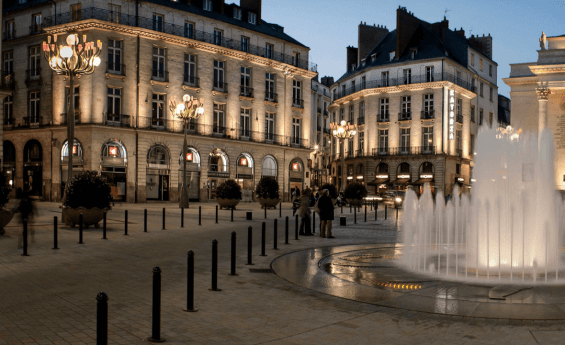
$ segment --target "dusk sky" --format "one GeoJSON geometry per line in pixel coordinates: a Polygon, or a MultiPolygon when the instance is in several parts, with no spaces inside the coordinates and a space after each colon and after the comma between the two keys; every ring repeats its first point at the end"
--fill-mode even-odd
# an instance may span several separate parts
{"type": "Polygon", "coordinates": [[[537,60],[537,52],[540,48],[538,40],[543,30],[548,37],[565,35],[563,20],[565,13],[565,1],[518,1],[480,0],[460,2],[456,1],[394,1],[360,0],[287,0],[281,1],[263,0],[263,20],[285,26],[285,32],[310,48],[310,56],[311,62],[317,63],[320,76],[332,76],[337,80],[345,71],[346,46],[351,45],[357,47],[357,27],[361,21],[371,24],[384,25],[390,30],[396,29],[396,9],[400,6],[405,7],[417,17],[431,23],[441,21],[445,13],[451,29],[463,27],[467,36],[489,34],[493,37],[493,59],[498,65],[498,81],[499,93],[509,97],[509,89],[501,79],[509,76],[511,63],[533,62],[537,60]]]}

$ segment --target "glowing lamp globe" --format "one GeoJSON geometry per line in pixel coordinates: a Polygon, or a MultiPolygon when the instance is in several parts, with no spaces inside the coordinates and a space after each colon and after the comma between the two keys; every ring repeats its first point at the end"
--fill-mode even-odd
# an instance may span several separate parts
{"type": "Polygon", "coordinates": [[[96,68],[97,67],[100,65],[101,61],[102,60],[98,57],[95,57],[93,60],[93,64],[96,68]]]}
{"type": "Polygon", "coordinates": [[[201,115],[204,113],[204,109],[202,106],[198,108],[197,112],[200,116],[201,115]]]}
{"type": "Polygon", "coordinates": [[[72,50],[69,46],[64,46],[60,51],[60,56],[64,58],[69,58],[73,55],[73,51],[72,50]]]}
{"type": "Polygon", "coordinates": [[[186,102],[192,101],[191,100],[191,96],[190,96],[187,94],[186,93],[183,97],[183,101],[186,102]]]}
{"type": "Polygon", "coordinates": [[[340,124],[342,125],[340,126],[345,126],[346,125],[346,121],[344,120],[342,120],[340,124]]]}

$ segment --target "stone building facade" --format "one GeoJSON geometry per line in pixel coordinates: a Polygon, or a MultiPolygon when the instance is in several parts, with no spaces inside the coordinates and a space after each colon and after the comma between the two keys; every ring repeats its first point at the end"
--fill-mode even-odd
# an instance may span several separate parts
{"type": "Polygon", "coordinates": [[[406,189],[410,184],[419,192],[426,181],[449,195],[456,183],[469,188],[471,178],[474,141],[479,127],[487,123],[491,125],[496,122],[497,104],[497,65],[492,59],[492,37],[488,36],[467,38],[463,29],[451,31],[447,20],[431,24],[417,18],[405,8],[398,8],[397,13],[397,28],[389,32],[386,27],[361,23],[359,27],[359,47],[347,47],[347,72],[331,86],[332,103],[329,108],[332,122],[346,121],[357,125],[357,133],[353,139],[345,141],[340,149],[338,140],[334,139],[332,144],[333,160],[331,171],[332,182],[341,187],[341,173],[340,152],[345,152],[347,182],[356,181],[364,183],[371,194],[381,194],[388,190],[406,189]],[[372,34],[377,40],[369,39],[372,34]]]}
{"type": "Polygon", "coordinates": [[[329,88],[333,83],[333,78],[325,76],[319,81],[317,77],[312,80],[311,85],[311,95],[312,99],[311,103],[312,125],[310,129],[310,137],[315,139],[313,149],[310,160],[312,162],[311,171],[311,185],[318,188],[324,184],[331,182],[329,178],[329,165],[331,158],[331,143],[329,110],[328,110],[331,100],[329,88]]]}
{"type": "Polygon", "coordinates": [[[309,183],[307,164],[311,150],[311,108],[308,85],[316,74],[316,66],[308,61],[309,48],[285,34],[283,27],[261,20],[261,0],[241,0],[241,6],[225,4],[223,0],[187,0],[176,2],[155,1],[115,1],[110,4],[92,0],[80,3],[39,1],[7,4],[4,11],[3,69],[15,79],[15,89],[8,108],[4,104],[4,129],[5,167],[13,176],[13,185],[48,200],[60,200],[66,180],[66,159],[69,152],[66,141],[68,79],[52,72],[40,49],[48,35],[57,35],[57,43],[62,44],[69,34],[86,35],[87,41],[102,41],[101,64],[94,73],[74,80],[75,114],[75,144],[73,148],[73,171],[94,170],[107,177],[115,199],[130,202],[153,200],[177,201],[182,169],[183,122],[168,109],[171,99],[181,100],[184,94],[204,99],[204,114],[189,126],[187,157],[191,199],[204,201],[213,198],[217,185],[229,177],[238,181],[249,199],[256,182],[263,176],[276,176],[286,199],[292,187],[305,188],[309,183]]]}

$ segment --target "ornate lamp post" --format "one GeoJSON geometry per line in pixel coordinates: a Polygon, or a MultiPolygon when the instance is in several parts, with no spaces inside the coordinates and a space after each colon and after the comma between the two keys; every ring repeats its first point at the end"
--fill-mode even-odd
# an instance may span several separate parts
{"type": "Polygon", "coordinates": [[[345,174],[345,159],[343,149],[341,149],[344,139],[353,137],[356,133],[356,124],[350,124],[343,119],[340,123],[334,122],[330,124],[330,128],[332,132],[333,137],[339,139],[339,144],[341,152],[342,181],[340,188],[340,191],[343,192],[346,179],[345,174]]]}
{"type": "Polygon", "coordinates": [[[68,171],[67,184],[71,182],[73,166],[72,160],[74,141],[74,125],[75,119],[73,78],[77,76],[92,74],[96,67],[100,65],[101,60],[99,56],[101,51],[102,45],[101,41],[93,42],[86,42],[86,35],[82,35],[82,42],[77,34],[70,34],[66,39],[66,45],[57,43],[57,35],[47,36],[47,42],[43,42],[43,50],[45,59],[48,61],[50,68],[59,75],[65,75],[69,77],[69,89],[70,101],[67,107],[67,132],[68,154],[68,171]]]}
{"type": "Polygon", "coordinates": [[[193,99],[193,97],[185,94],[182,102],[177,103],[174,97],[169,103],[169,109],[173,114],[184,121],[184,131],[183,154],[183,178],[181,190],[181,194],[179,204],[179,208],[189,208],[189,203],[188,190],[186,180],[187,142],[187,130],[188,122],[193,119],[196,119],[204,113],[203,102],[204,104],[204,99],[193,99]]]}

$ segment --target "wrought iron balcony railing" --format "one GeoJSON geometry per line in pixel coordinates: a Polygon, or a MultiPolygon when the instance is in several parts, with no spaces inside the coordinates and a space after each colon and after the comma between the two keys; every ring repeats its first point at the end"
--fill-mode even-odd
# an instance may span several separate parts
{"type": "Polygon", "coordinates": [[[185,85],[193,87],[198,88],[200,87],[199,82],[199,78],[194,76],[189,76],[188,74],[184,74],[183,83],[185,85]]]}
{"type": "Polygon", "coordinates": [[[276,103],[278,103],[278,93],[266,92],[265,96],[265,100],[269,102],[276,103]]]}
{"type": "Polygon", "coordinates": [[[430,110],[426,111],[422,111],[421,114],[421,119],[433,119],[434,117],[434,112],[433,110],[430,110]]]}

